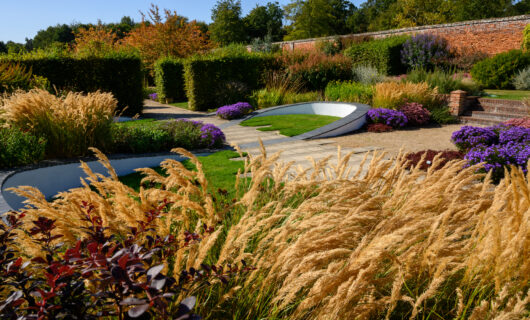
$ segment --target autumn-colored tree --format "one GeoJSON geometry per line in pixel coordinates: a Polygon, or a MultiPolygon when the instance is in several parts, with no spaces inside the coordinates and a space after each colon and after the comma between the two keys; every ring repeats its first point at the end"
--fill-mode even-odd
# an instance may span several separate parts
{"type": "Polygon", "coordinates": [[[74,50],[76,54],[84,56],[98,56],[112,51],[117,45],[117,37],[115,33],[105,28],[101,25],[96,26],[98,27],[80,28],[76,33],[74,50]]]}
{"type": "Polygon", "coordinates": [[[196,53],[203,52],[213,47],[206,34],[202,32],[198,24],[194,21],[189,22],[187,18],[180,16],[174,11],[164,9],[162,15],[158,7],[153,4],[147,15],[142,14],[142,23],[130,32],[123,40],[124,44],[138,49],[143,60],[147,68],[151,68],[157,59],[164,56],[182,57],[186,57],[196,53]]]}

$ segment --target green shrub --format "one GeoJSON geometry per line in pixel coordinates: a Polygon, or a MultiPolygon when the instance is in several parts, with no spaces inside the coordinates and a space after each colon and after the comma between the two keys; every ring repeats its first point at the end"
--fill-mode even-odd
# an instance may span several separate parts
{"type": "Polygon", "coordinates": [[[371,104],[373,93],[373,88],[372,86],[356,82],[349,81],[347,82],[330,82],[327,86],[325,90],[325,94],[326,100],[333,101],[354,102],[358,102],[367,104],[371,104]]]}
{"type": "Polygon", "coordinates": [[[155,128],[148,126],[125,126],[113,125],[111,129],[111,150],[108,151],[123,153],[143,153],[165,151],[169,151],[170,147],[171,138],[168,132],[159,128],[155,128]]]}
{"type": "Polygon", "coordinates": [[[163,102],[167,99],[171,101],[185,101],[186,97],[184,86],[184,70],[182,61],[179,59],[166,57],[158,60],[155,64],[155,78],[156,90],[158,94],[158,98],[163,102]]]}
{"type": "Polygon", "coordinates": [[[427,71],[423,69],[418,69],[410,72],[403,81],[414,83],[419,83],[426,82],[432,89],[437,88],[439,94],[446,94],[456,90],[463,90],[472,95],[480,93],[480,87],[470,79],[468,80],[463,77],[463,75],[456,74],[438,69],[433,71],[427,71]]]}
{"type": "Polygon", "coordinates": [[[262,85],[264,72],[267,68],[275,63],[275,58],[269,55],[253,54],[240,55],[230,56],[218,56],[214,55],[206,56],[195,56],[185,61],[184,66],[184,73],[186,94],[188,98],[188,105],[191,110],[203,111],[220,107],[220,106],[232,104],[241,101],[247,101],[253,90],[257,89],[262,85]]]}
{"type": "Polygon", "coordinates": [[[430,118],[432,122],[439,124],[445,124],[458,123],[458,118],[454,116],[450,113],[449,108],[445,106],[441,107],[433,108],[430,111],[430,118]]]}
{"type": "Polygon", "coordinates": [[[379,72],[376,68],[366,65],[355,65],[352,69],[352,80],[364,84],[368,85],[372,85],[381,82],[385,81],[385,76],[379,72]]]}
{"type": "Polygon", "coordinates": [[[391,75],[398,75],[406,72],[406,67],[401,61],[401,52],[403,45],[409,38],[408,36],[401,36],[397,37],[391,37],[383,39],[369,41],[364,43],[356,44],[345,50],[344,54],[352,59],[353,64],[370,65],[378,69],[380,73],[391,75]]]}
{"type": "Polygon", "coordinates": [[[527,24],[523,32],[523,36],[522,47],[523,50],[528,51],[530,48],[530,24],[527,24]]]}
{"type": "Polygon", "coordinates": [[[530,90],[530,67],[526,67],[526,68],[519,71],[516,75],[513,80],[513,84],[516,89],[519,90],[530,90]]]}
{"type": "Polygon", "coordinates": [[[286,91],[288,92],[277,89],[260,89],[262,90],[255,91],[251,97],[250,96],[251,103],[259,108],[264,108],[276,106],[281,105],[299,103],[304,102],[317,101],[321,100],[320,94],[317,92],[313,92],[297,93],[286,91]]]}
{"type": "Polygon", "coordinates": [[[351,59],[342,55],[327,56],[325,54],[313,52],[309,53],[301,53],[296,52],[284,54],[280,59],[286,68],[289,78],[295,81],[300,81],[305,89],[309,91],[316,90],[324,90],[328,82],[336,80],[350,80],[352,76],[352,66],[351,59]]]}
{"type": "Polygon", "coordinates": [[[38,138],[15,127],[5,128],[0,127],[0,168],[20,166],[37,162],[43,159],[45,150],[46,140],[43,138],[38,138]]]}
{"type": "Polygon", "coordinates": [[[499,54],[481,61],[475,64],[471,71],[473,79],[485,88],[508,89],[513,89],[513,79],[518,71],[530,66],[530,53],[519,50],[511,50],[511,51],[499,54]]]}
{"type": "Polygon", "coordinates": [[[116,53],[105,57],[94,57],[80,58],[60,56],[33,55],[11,56],[3,59],[22,65],[32,70],[33,74],[47,78],[51,84],[61,91],[66,90],[80,92],[94,92],[99,90],[105,92],[111,92],[118,101],[118,110],[125,110],[124,115],[134,115],[142,112],[143,102],[143,76],[141,60],[136,56],[116,53]]]}
{"type": "Polygon", "coordinates": [[[161,121],[149,121],[145,120],[116,123],[111,128],[111,143],[106,151],[117,153],[138,153],[161,152],[169,152],[171,149],[179,147],[191,150],[205,148],[218,148],[222,146],[225,140],[224,135],[220,129],[210,124],[205,124],[199,121],[188,121],[184,119],[179,120],[161,121]]]}

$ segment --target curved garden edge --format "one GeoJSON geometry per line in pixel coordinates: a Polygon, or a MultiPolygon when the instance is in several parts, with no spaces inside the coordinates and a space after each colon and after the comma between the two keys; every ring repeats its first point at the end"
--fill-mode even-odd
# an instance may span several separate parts
{"type": "MultiPolygon", "coordinates": [[[[350,132],[360,129],[364,123],[366,114],[371,107],[365,104],[358,103],[340,102],[314,101],[279,106],[262,109],[255,111],[248,115],[240,119],[234,120],[219,126],[222,129],[236,125],[238,125],[244,121],[257,116],[264,116],[263,114],[283,109],[292,108],[294,109],[298,106],[310,104],[330,104],[354,106],[355,110],[349,114],[334,122],[325,126],[297,136],[291,137],[289,138],[296,140],[303,140],[325,138],[341,135],[350,132]]],[[[288,115],[292,113],[284,113],[288,115]]]]}
{"type": "MultiPolygon", "coordinates": [[[[80,161],[84,161],[94,172],[108,176],[108,172],[98,161],[95,157],[84,157],[86,158],[66,159],[51,161],[46,161],[33,165],[4,170],[0,170],[0,216],[9,211],[23,209],[25,199],[5,189],[22,186],[30,186],[35,187],[41,191],[47,198],[55,196],[60,192],[81,186],[81,178],[86,178],[87,176],[80,167],[80,161]]],[[[161,162],[167,159],[173,159],[178,161],[182,161],[188,158],[168,151],[163,153],[109,155],[108,157],[111,164],[118,176],[126,175],[135,172],[133,169],[158,166],[161,162]]],[[[197,156],[204,156],[220,150],[200,150],[192,153],[197,156]]]]}

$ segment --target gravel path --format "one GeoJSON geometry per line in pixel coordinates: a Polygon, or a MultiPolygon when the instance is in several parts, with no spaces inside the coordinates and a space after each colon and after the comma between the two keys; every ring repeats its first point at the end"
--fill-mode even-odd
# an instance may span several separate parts
{"type": "Polygon", "coordinates": [[[410,128],[382,133],[360,132],[333,138],[335,145],[339,145],[346,148],[355,148],[369,146],[376,146],[380,147],[391,155],[396,155],[402,147],[406,151],[414,152],[428,149],[437,150],[457,150],[450,140],[453,132],[458,130],[464,125],[460,124],[454,124],[438,127],[416,128],[410,128]]]}

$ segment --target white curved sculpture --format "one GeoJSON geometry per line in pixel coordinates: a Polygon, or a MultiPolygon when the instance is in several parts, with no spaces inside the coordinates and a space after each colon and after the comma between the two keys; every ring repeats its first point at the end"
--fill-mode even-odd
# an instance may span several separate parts
{"type": "Polygon", "coordinates": [[[298,139],[312,139],[332,137],[348,133],[360,129],[366,121],[365,116],[370,108],[368,105],[357,103],[333,102],[307,102],[274,107],[258,110],[243,119],[235,121],[238,123],[251,118],[278,115],[301,114],[308,114],[323,115],[341,117],[341,119],[322,127],[291,138],[298,139]]]}
{"type": "MultiPolygon", "coordinates": [[[[23,171],[15,171],[4,180],[1,186],[0,203],[2,200],[13,210],[18,210],[24,207],[23,198],[6,189],[22,186],[31,186],[40,190],[47,199],[56,196],[59,192],[82,186],[80,180],[82,178],[86,178],[86,175],[80,166],[79,162],[39,168],[23,171]]],[[[168,155],[164,155],[118,159],[111,159],[110,163],[115,170],[118,176],[126,175],[135,172],[134,169],[139,168],[159,166],[161,162],[167,159],[174,159],[180,161],[186,159],[179,155],[173,154],[168,155]]],[[[96,173],[108,176],[107,170],[97,161],[87,161],[87,165],[96,173]]],[[[0,215],[3,213],[0,209],[0,215]]]]}

